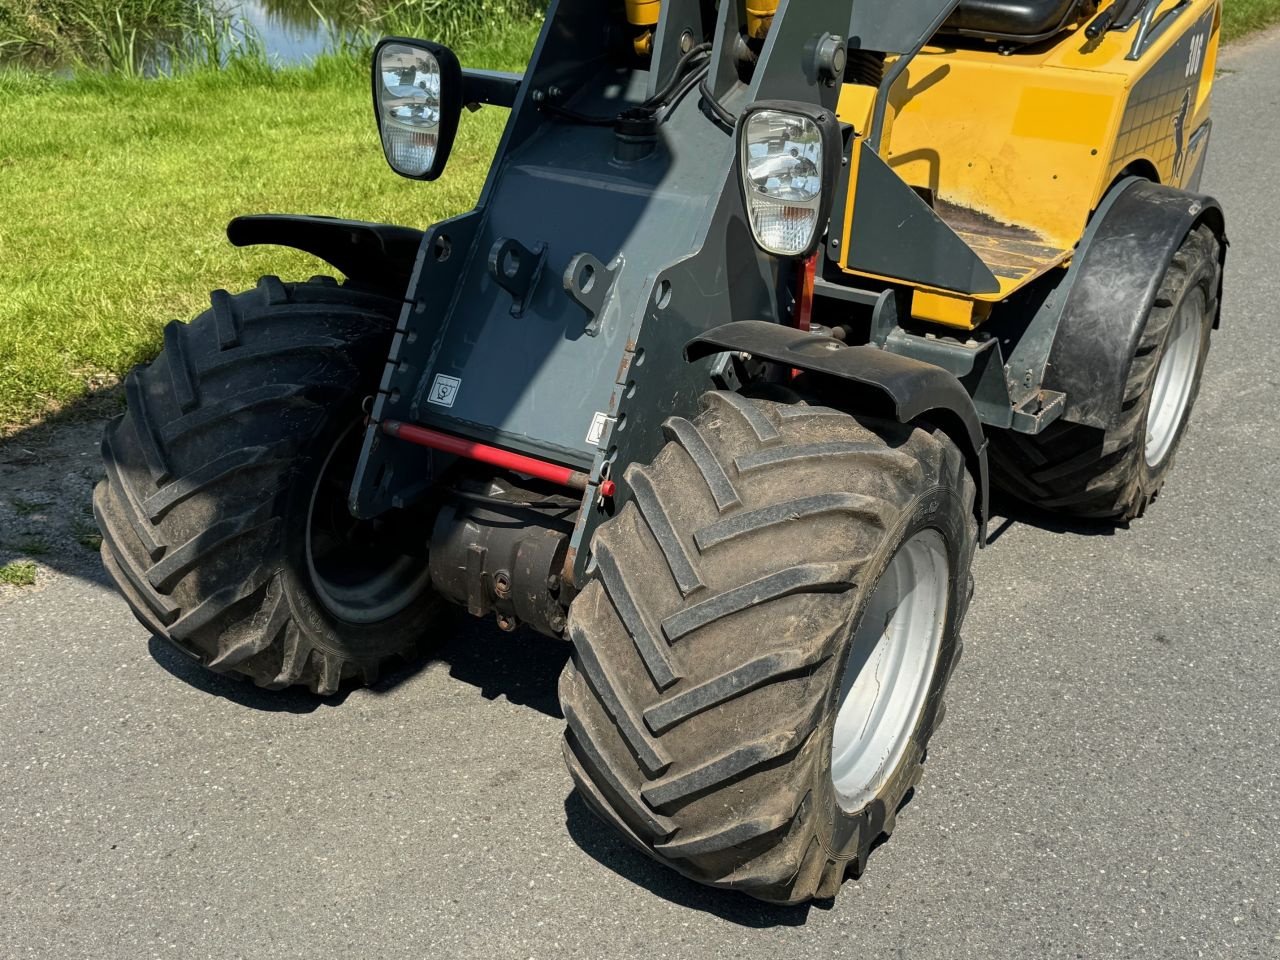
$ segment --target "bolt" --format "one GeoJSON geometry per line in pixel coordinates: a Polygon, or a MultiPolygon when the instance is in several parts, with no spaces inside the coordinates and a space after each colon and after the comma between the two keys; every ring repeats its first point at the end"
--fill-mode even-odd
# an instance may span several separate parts
{"type": "Polygon", "coordinates": [[[553,85],[548,88],[547,96],[554,100],[558,100],[562,95],[562,90],[557,86],[553,85]]]}
{"type": "Polygon", "coordinates": [[[829,84],[833,86],[835,82],[843,77],[846,59],[845,43],[844,38],[826,34],[819,39],[814,55],[814,64],[820,77],[829,84]]]}
{"type": "Polygon", "coordinates": [[[694,47],[694,34],[689,30],[685,30],[682,34],[680,40],[679,47],[682,54],[686,54],[694,47]]]}
{"type": "Polygon", "coordinates": [[[557,611],[549,617],[548,624],[554,632],[559,632],[563,630],[566,624],[566,620],[562,613],[557,611]]]}
{"type": "Polygon", "coordinates": [[[543,91],[539,89],[534,89],[531,93],[532,100],[536,103],[540,103],[545,99],[545,95],[543,91]]]}
{"type": "Polygon", "coordinates": [[[561,578],[555,574],[550,574],[546,580],[546,586],[549,592],[555,593],[558,592],[561,586],[561,578]]]}
{"type": "Polygon", "coordinates": [[[506,599],[510,597],[511,593],[511,582],[509,573],[506,571],[499,571],[494,578],[494,592],[497,597],[501,599],[506,599]]]}
{"type": "Polygon", "coordinates": [[[498,627],[505,632],[513,632],[516,628],[516,621],[512,618],[499,612],[496,616],[498,627]]]}

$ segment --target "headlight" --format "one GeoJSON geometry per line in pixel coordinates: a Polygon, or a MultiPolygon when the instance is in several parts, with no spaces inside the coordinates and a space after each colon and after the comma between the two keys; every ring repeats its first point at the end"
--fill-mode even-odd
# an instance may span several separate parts
{"type": "Polygon", "coordinates": [[[389,164],[398,173],[408,178],[433,180],[443,171],[455,135],[461,108],[461,71],[457,59],[447,47],[428,42],[393,38],[381,42],[374,53],[373,76],[375,109],[383,149],[389,164]]]}
{"type": "Polygon", "coordinates": [[[828,214],[840,147],[837,121],[828,111],[798,103],[756,104],[746,109],[739,124],[739,157],[744,201],[755,240],[766,251],[781,256],[806,256],[814,250],[828,214]]]}

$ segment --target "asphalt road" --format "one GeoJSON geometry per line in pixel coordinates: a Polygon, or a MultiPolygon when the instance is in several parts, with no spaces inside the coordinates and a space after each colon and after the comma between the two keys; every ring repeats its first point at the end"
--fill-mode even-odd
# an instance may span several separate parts
{"type": "Polygon", "coordinates": [[[1225,55],[1207,184],[1227,206],[1232,243],[1222,332],[1216,336],[1202,397],[1169,487],[1145,519],[1115,532],[997,523],[998,539],[979,556],[966,652],[920,791],[861,881],[847,883],[834,906],[779,910],[696,886],[652,865],[599,826],[574,796],[561,762],[554,682],[566,654],[559,643],[469,627],[448,642],[441,661],[333,702],[263,693],[199,672],[140,628],[90,565],[42,573],[42,586],[7,596],[0,624],[0,958],[216,958],[785,958],[1280,957],[1280,575],[1276,489],[1280,482],[1280,432],[1271,405],[1280,387],[1280,340],[1276,335],[1280,209],[1280,33],[1225,55]]]}

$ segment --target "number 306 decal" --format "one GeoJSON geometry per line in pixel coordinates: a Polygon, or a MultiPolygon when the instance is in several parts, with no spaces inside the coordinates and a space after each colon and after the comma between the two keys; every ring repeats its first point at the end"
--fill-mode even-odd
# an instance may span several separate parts
{"type": "Polygon", "coordinates": [[[1203,65],[1203,59],[1207,38],[1207,33],[1202,32],[1194,35],[1191,40],[1186,71],[1186,77],[1191,78],[1199,75],[1203,65]]]}

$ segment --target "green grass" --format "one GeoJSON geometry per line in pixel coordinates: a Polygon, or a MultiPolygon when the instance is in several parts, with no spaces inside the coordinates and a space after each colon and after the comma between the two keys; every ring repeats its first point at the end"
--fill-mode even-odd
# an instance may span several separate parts
{"type": "MultiPolygon", "coordinates": [[[[83,72],[68,82],[25,71],[0,72],[0,436],[113,382],[157,352],[164,322],[204,310],[210,288],[244,289],[265,272],[296,278],[330,270],[304,254],[272,248],[234,249],[225,241],[224,226],[235,215],[254,212],[304,212],[423,226],[471,207],[489,165],[506,113],[492,108],[465,117],[444,179],[428,186],[404,180],[387,170],[376,140],[368,93],[363,37],[311,68],[272,71],[260,57],[248,54],[223,70],[194,70],[186,75],[146,81],[125,73],[106,76],[83,72]]],[[[537,31],[528,21],[485,34],[469,20],[441,27],[458,34],[465,63],[512,70],[522,68],[537,31]]],[[[1226,0],[1224,32],[1234,38],[1280,19],[1280,0],[1226,0]]],[[[397,22],[397,32],[438,35],[428,24],[397,22]]],[[[283,7],[303,0],[277,0],[283,7]]]]}
{"type": "MultiPolygon", "coordinates": [[[[377,141],[365,67],[352,58],[334,57],[309,68],[273,72],[252,62],[155,81],[88,75],[63,83],[25,72],[0,73],[0,366],[0,432],[66,405],[95,385],[105,385],[156,353],[165,321],[190,317],[207,306],[208,290],[248,288],[264,272],[298,279],[332,269],[307,255],[275,248],[235,249],[225,241],[225,224],[236,215],[255,212],[300,212],[424,226],[472,207],[492,158],[507,112],[490,107],[464,116],[446,176],[430,186],[402,179],[387,168],[377,141]]],[[[468,64],[513,70],[524,66],[537,29],[523,24],[463,54],[468,64]]]]}
{"type": "Polygon", "coordinates": [[[0,567],[0,584],[5,584],[13,586],[30,586],[36,583],[36,566],[34,562],[28,561],[12,561],[0,567]]]}
{"type": "Polygon", "coordinates": [[[1224,0],[1223,35],[1226,40],[1233,40],[1276,23],[1280,23],[1280,0],[1224,0]]]}

